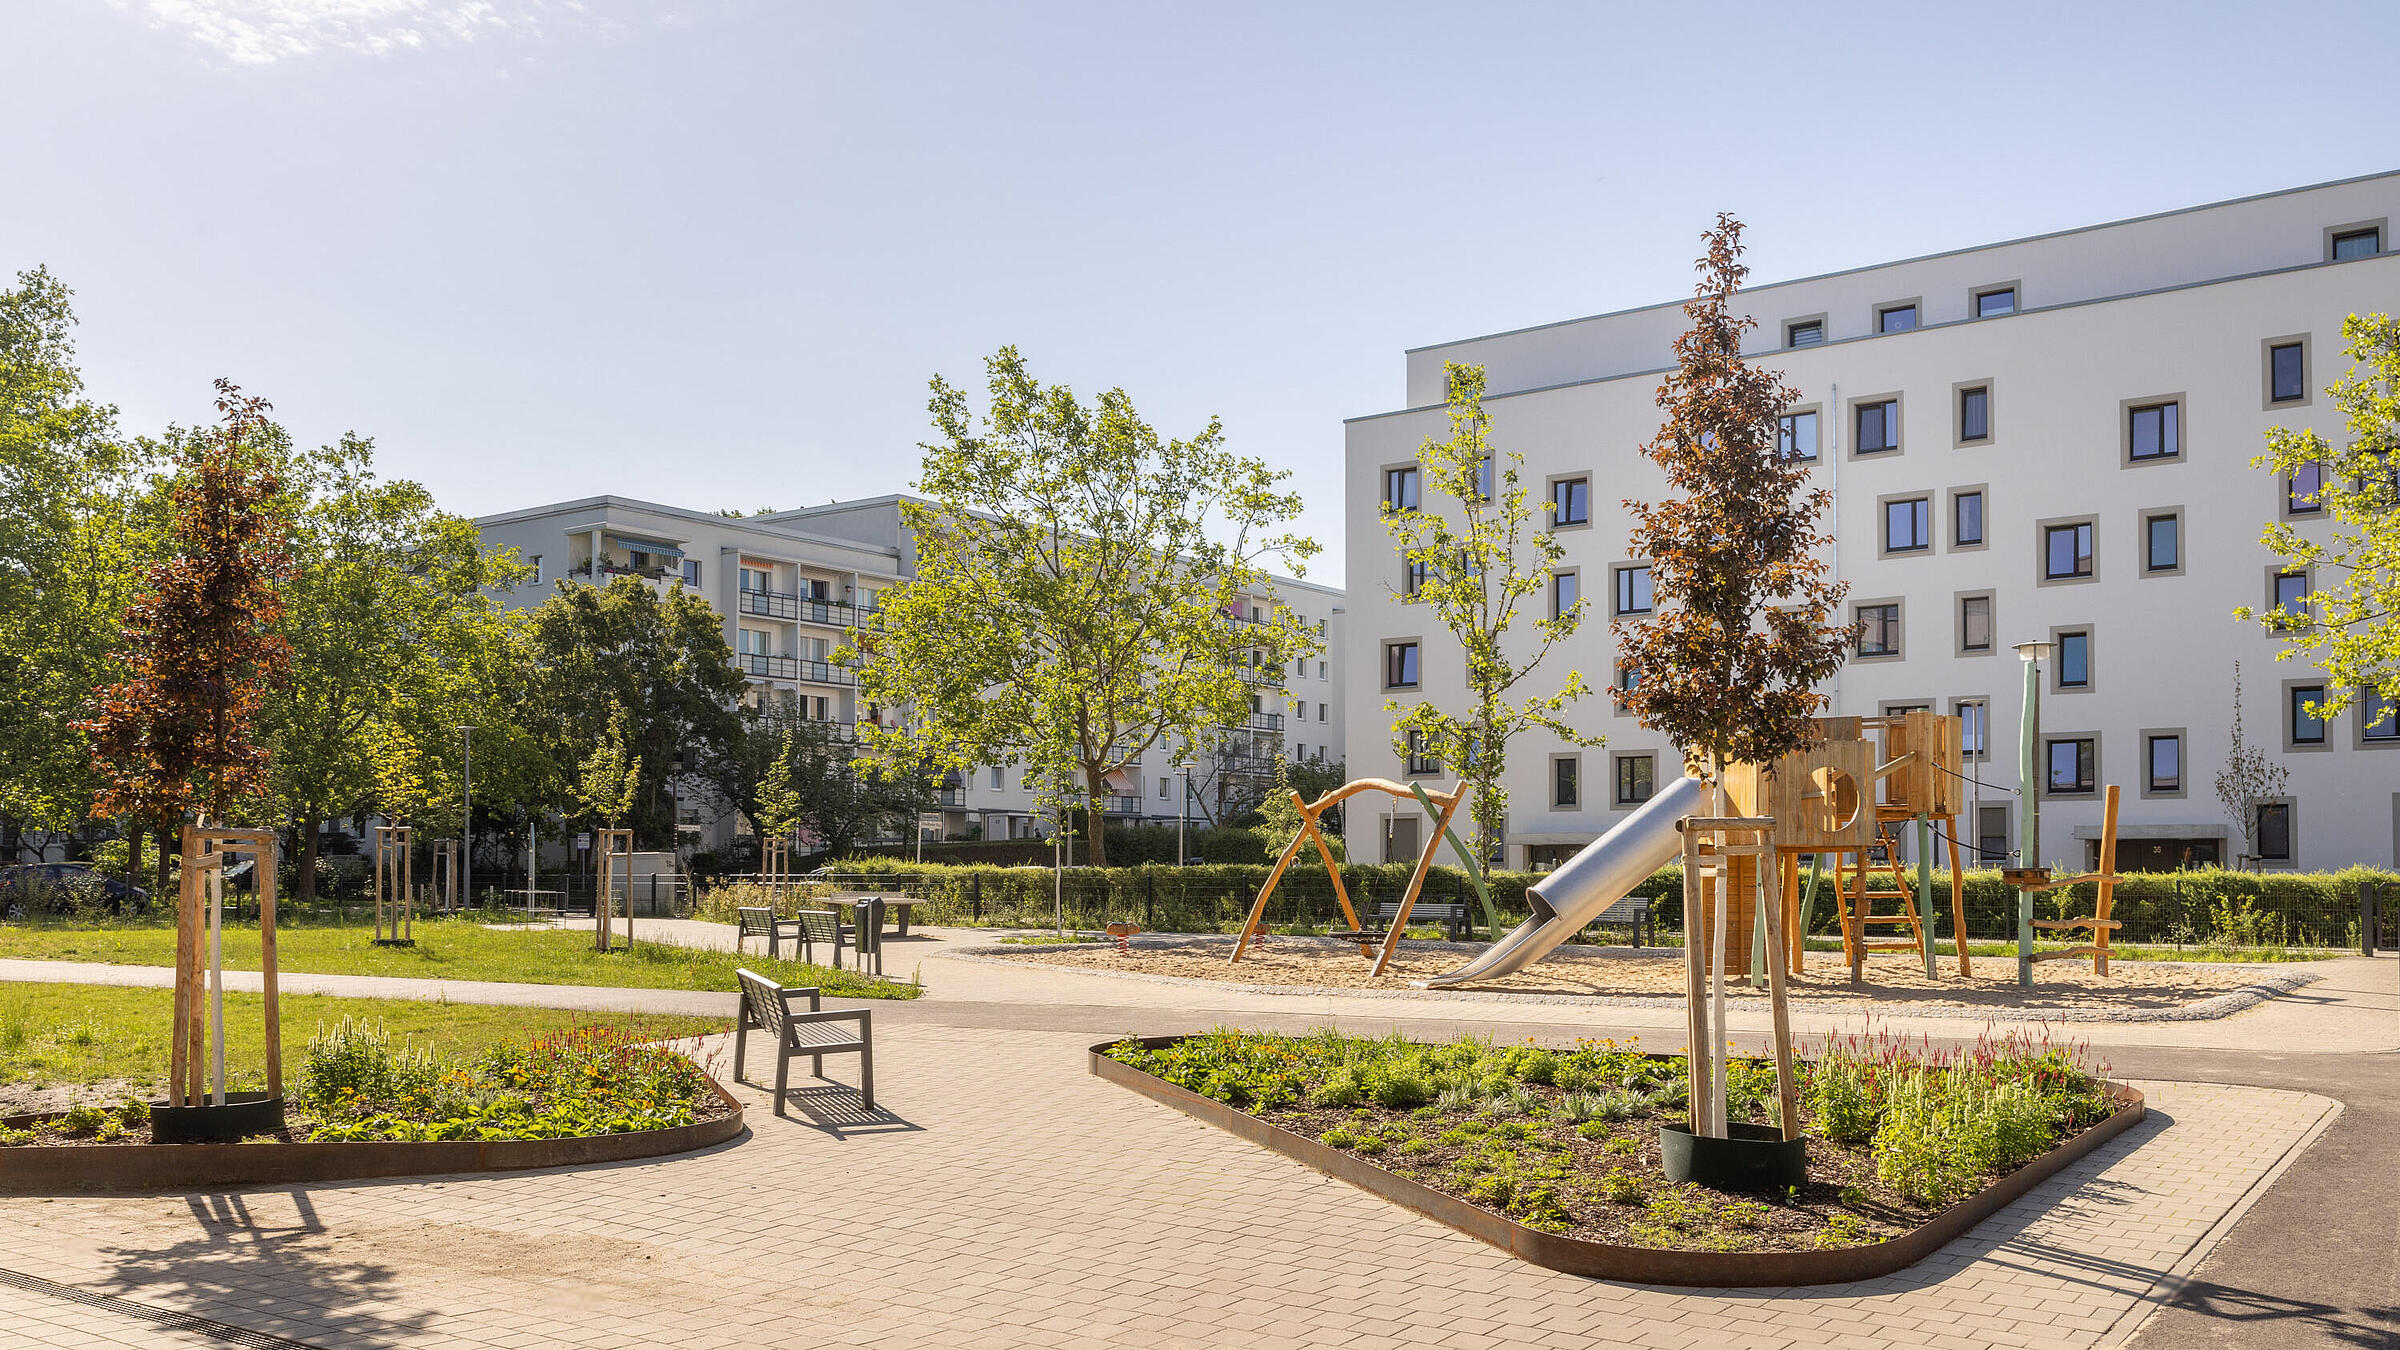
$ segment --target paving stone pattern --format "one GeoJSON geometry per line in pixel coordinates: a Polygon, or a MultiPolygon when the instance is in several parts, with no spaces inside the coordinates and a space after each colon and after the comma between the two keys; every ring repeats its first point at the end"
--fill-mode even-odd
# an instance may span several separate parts
{"type": "MultiPolygon", "coordinates": [[[[2145,1295],[2334,1108],[2324,1097],[2249,1087],[2149,1083],[2154,1117],[1911,1272],[1859,1285],[1802,1290],[1688,1291],[1607,1284],[1545,1271],[1087,1075],[1083,1035],[900,1024],[878,1037],[883,1115],[860,1119],[851,1095],[818,1091],[779,1121],[752,1092],[752,1136],[701,1155],[586,1170],[258,1190],[206,1197],[10,1199],[0,1234],[0,1268],[324,1346],[716,1346],[1037,1347],[1642,1346],[2057,1347],[2099,1345],[2131,1333],[2145,1295]]],[[[209,1344],[117,1315],[0,1287],[0,1345],[209,1344]]]]}

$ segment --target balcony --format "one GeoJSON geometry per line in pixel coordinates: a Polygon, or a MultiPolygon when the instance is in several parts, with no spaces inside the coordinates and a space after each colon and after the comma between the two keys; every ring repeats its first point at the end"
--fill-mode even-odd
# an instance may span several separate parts
{"type": "Polygon", "coordinates": [[[737,665],[744,674],[757,677],[784,679],[799,679],[797,668],[800,664],[796,657],[744,652],[736,655],[737,665]]]}
{"type": "Polygon", "coordinates": [[[964,788],[946,787],[937,791],[939,805],[946,808],[956,808],[966,806],[964,788]]]}
{"type": "Polygon", "coordinates": [[[845,686],[856,685],[856,676],[850,667],[817,660],[795,660],[796,673],[789,677],[804,681],[845,686]]]}
{"type": "Polygon", "coordinates": [[[1102,799],[1104,815],[1140,815],[1142,811],[1142,799],[1137,795],[1126,794],[1124,795],[1112,794],[1102,799]]]}
{"type": "Polygon", "coordinates": [[[1255,730],[1281,732],[1283,728],[1285,719],[1283,714],[1259,712],[1254,712],[1249,717],[1247,723],[1248,729],[1255,730]]]}
{"type": "Polygon", "coordinates": [[[849,602],[783,592],[744,589],[739,593],[737,607],[741,614],[844,628],[873,625],[879,621],[879,610],[874,607],[861,609],[849,602]]]}
{"type": "Polygon", "coordinates": [[[821,736],[828,740],[846,743],[855,743],[857,739],[856,723],[848,720],[801,718],[801,724],[813,734],[821,736]]]}
{"type": "Polygon", "coordinates": [[[738,607],[740,613],[784,620],[792,620],[798,617],[800,598],[795,594],[745,589],[739,592],[738,607]]]}

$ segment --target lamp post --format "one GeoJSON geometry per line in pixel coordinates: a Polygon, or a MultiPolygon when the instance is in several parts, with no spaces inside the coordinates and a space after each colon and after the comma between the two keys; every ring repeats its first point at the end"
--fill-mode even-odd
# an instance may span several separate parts
{"type": "MultiPolygon", "coordinates": [[[[2048,641],[2029,641],[2013,645],[2023,664],[2023,689],[2020,728],[2020,789],[2023,799],[2019,861],[2021,870],[2040,867],[2039,802],[2041,789],[2040,768],[2040,664],[2051,656],[2056,645],[2048,641]]],[[[2033,945],[2033,890],[2018,888],[2018,937],[2019,979],[2021,987],[2031,988],[2033,945]]]]}

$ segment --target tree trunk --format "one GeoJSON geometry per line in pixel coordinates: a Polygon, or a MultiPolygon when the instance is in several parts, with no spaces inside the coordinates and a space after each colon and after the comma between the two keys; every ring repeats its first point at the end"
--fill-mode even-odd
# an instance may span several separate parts
{"type": "Polygon", "coordinates": [[[293,826],[295,836],[294,849],[296,873],[293,890],[294,901],[302,903],[313,902],[316,898],[316,863],[321,845],[318,824],[321,817],[314,805],[305,807],[293,826]]]}
{"type": "Polygon", "coordinates": [[[126,830],[128,849],[127,865],[124,880],[129,887],[137,886],[141,875],[143,831],[137,824],[126,830]]]}
{"type": "Polygon", "coordinates": [[[170,856],[175,846],[169,829],[161,828],[156,831],[158,854],[155,867],[155,883],[152,893],[154,902],[168,893],[170,856]]]}
{"type": "Polygon", "coordinates": [[[1108,866],[1104,829],[1104,808],[1107,790],[1104,778],[1095,768],[1086,765],[1088,795],[1085,810],[1087,825],[1087,858],[1090,866],[1103,867],[1108,866]]]}

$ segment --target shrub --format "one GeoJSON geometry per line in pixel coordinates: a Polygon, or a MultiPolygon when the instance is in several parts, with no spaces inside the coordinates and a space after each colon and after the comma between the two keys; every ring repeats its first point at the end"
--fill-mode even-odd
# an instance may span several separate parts
{"type": "Polygon", "coordinates": [[[1377,1103],[1387,1108],[1398,1109],[1412,1108],[1434,1100],[1435,1092],[1427,1075],[1412,1065],[1385,1071],[1377,1076],[1372,1086],[1372,1093],[1377,1103]]]}
{"type": "Polygon", "coordinates": [[[1502,1067],[1507,1074],[1524,1083],[1546,1085],[1553,1084],[1559,1062],[1558,1057],[1550,1051],[1531,1046],[1518,1046],[1508,1051],[1503,1058],[1502,1067]]]}
{"type": "Polygon", "coordinates": [[[1640,1176],[1621,1167],[1612,1167],[1601,1179],[1599,1188],[1602,1196],[1613,1203],[1630,1205],[1642,1202],[1645,1192],[1643,1180],[1640,1176]]]}
{"type": "Polygon", "coordinates": [[[107,1111],[98,1105],[77,1105],[64,1113],[57,1124],[64,1133],[75,1136],[92,1135],[112,1119],[107,1111]]]}
{"type": "Polygon", "coordinates": [[[151,1107],[147,1101],[137,1097],[130,1097],[117,1108],[118,1118],[129,1128],[145,1125],[151,1120],[151,1107]]]}
{"type": "Polygon", "coordinates": [[[1826,1137],[1839,1145],[1857,1146],[1865,1143],[1874,1134],[1880,1110],[1872,1068],[1828,1045],[1827,1052],[1811,1069],[1804,1093],[1804,1102],[1826,1137]]]}
{"type": "Polygon", "coordinates": [[[1318,1084],[1310,1093],[1310,1099],[1319,1107],[1336,1108],[1356,1106],[1366,1098],[1367,1088],[1362,1076],[1355,1066],[1346,1065],[1337,1069],[1318,1084]]]}
{"type": "Polygon", "coordinates": [[[1854,1214],[1838,1213],[1828,1218],[1816,1241],[1819,1248],[1837,1248],[1861,1245],[1874,1240],[1863,1221],[1854,1214]]]}

